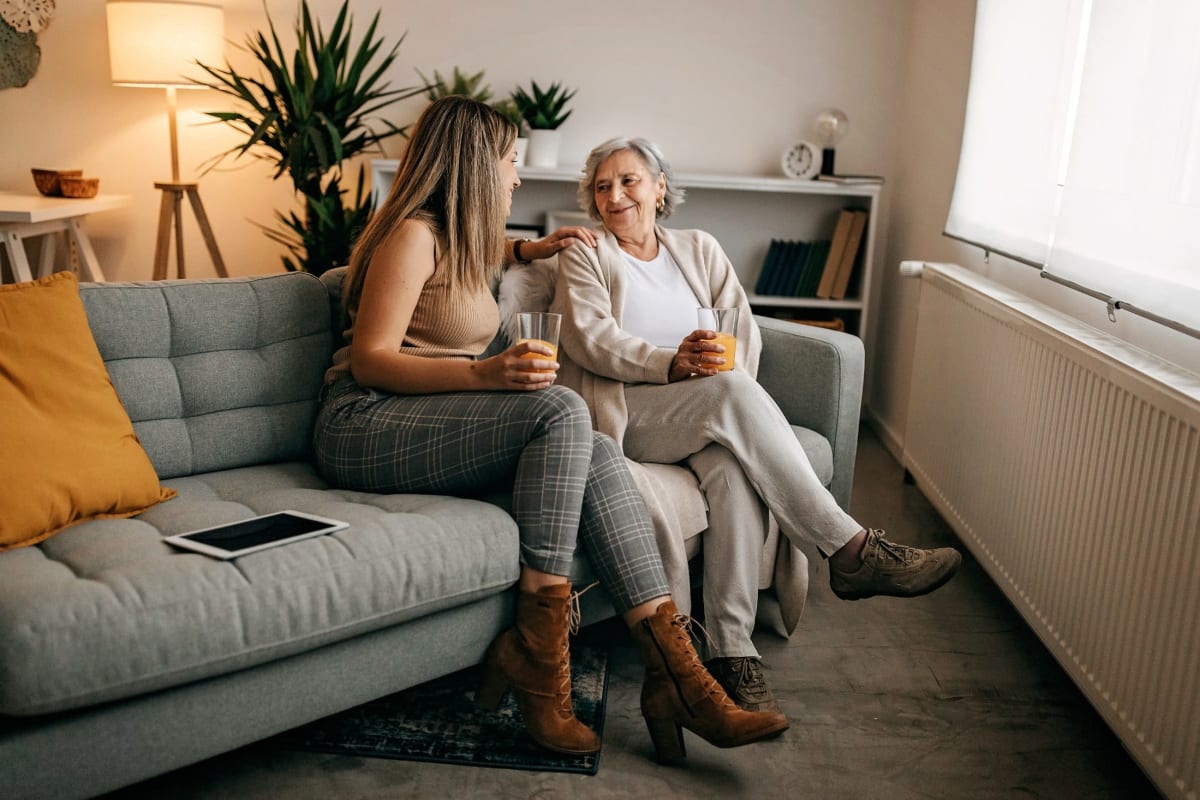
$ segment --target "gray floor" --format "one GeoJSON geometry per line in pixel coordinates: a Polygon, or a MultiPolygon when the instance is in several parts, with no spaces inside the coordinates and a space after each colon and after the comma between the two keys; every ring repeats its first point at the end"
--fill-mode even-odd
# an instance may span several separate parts
{"type": "MultiPolygon", "coordinates": [[[[912,600],[875,599],[852,603],[840,602],[830,593],[822,564],[799,630],[788,642],[765,630],[755,634],[772,684],[793,726],[778,739],[734,750],[720,751],[688,733],[686,766],[658,767],[638,707],[640,668],[626,633],[618,625],[601,628],[615,643],[601,766],[596,777],[459,767],[291,752],[267,744],[247,748],[111,795],[108,800],[169,797],[190,800],[226,798],[606,798],[793,797],[816,798],[1154,798],[1158,793],[969,554],[957,579],[933,595],[912,600]]],[[[903,484],[901,468],[871,434],[865,433],[860,445],[852,511],[864,524],[886,528],[894,541],[926,545],[956,543],[956,539],[914,486],[903,484]]]]}

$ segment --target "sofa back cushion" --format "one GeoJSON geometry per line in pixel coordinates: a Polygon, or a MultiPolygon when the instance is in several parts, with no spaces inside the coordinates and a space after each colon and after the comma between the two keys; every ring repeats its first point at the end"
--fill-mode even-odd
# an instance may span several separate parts
{"type": "Polygon", "coordinates": [[[160,479],[255,464],[300,459],[308,455],[322,377],[332,358],[329,298],[319,279],[302,272],[244,278],[119,284],[84,284],[80,292],[96,342],[116,390],[160,479]]]}

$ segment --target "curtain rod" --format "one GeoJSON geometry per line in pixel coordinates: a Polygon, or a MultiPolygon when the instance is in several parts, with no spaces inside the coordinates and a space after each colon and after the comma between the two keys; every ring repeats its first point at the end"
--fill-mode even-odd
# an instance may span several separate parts
{"type": "Polygon", "coordinates": [[[1115,312],[1119,309],[1157,324],[1196,339],[1200,339],[1200,330],[1154,313],[1046,271],[1045,265],[991,247],[982,243],[977,242],[943,231],[944,236],[983,250],[986,259],[993,253],[1038,270],[1042,277],[1105,303],[1110,321],[1117,322],[1115,312]]]}

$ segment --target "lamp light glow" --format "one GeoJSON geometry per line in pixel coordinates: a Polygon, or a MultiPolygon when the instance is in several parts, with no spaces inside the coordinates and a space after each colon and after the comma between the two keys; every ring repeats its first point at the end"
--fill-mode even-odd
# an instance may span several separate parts
{"type": "Polygon", "coordinates": [[[176,90],[208,88],[195,82],[210,76],[196,63],[217,64],[224,62],[224,16],[222,7],[209,3],[187,2],[163,2],[155,0],[107,0],[106,11],[111,79],[116,86],[143,88],[162,88],[166,91],[172,177],[170,182],[156,182],[154,186],[163,192],[153,277],[156,281],[166,278],[169,243],[173,227],[178,275],[185,278],[182,207],[184,196],[188,198],[219,276],[226,278],[228,274],[199,196],[197,182],[181,182],[178,151],[176,90]]]}
{"type": "Polygon", "coordinates": [[[140,87],[204,88],[191,82],[207,75],[194,62],[219,63],[224,59],[224,13],[220,6],[199,3],[143,2],[136,0],[110,0],[106,6],[111,77],[114,85],[140,87]]]}
{"type": "Polygon", "coordinates": [[[848,130],[848,117],[843,111],[836,109],[827,109],[818,115],[815,122],[816,136],[822,147],[822,162],[820,174],[825,175],[834,175],[835,146],[844,138],[848,130]]]}

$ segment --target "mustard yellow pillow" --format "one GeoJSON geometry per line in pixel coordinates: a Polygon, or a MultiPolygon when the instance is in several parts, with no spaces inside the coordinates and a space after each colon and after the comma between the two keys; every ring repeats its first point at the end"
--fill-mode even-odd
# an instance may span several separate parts
{"type": "Polygon", "coordinates": [[[90,329],[73,272],[60,272],[36,281],[0,286],[0,551],[38,543],[71,524],[91,519],[132,516],[176,494],[161,485],[109,378],[90,329]]]}

